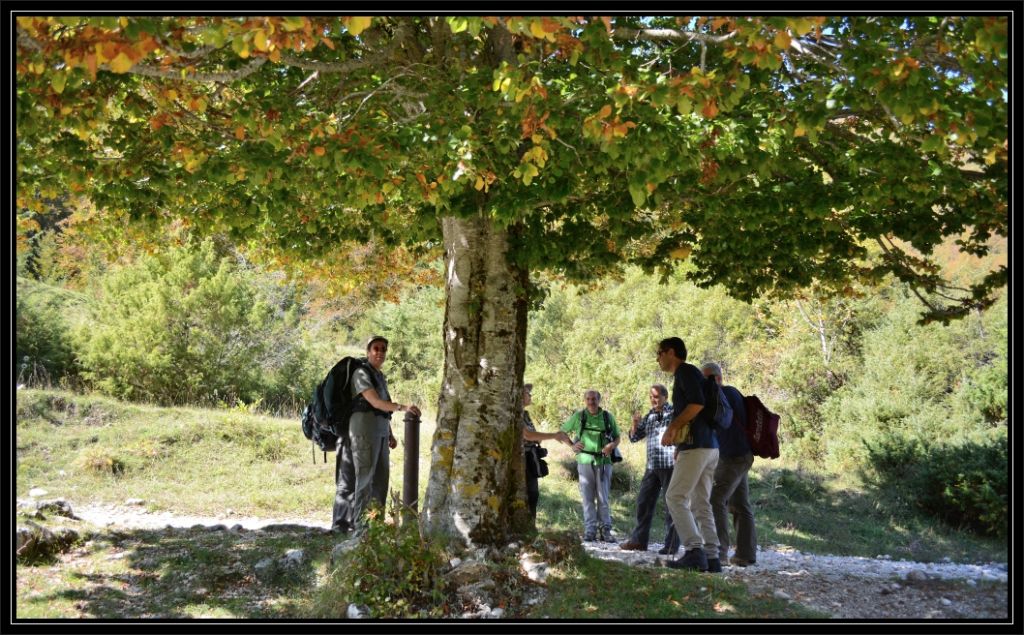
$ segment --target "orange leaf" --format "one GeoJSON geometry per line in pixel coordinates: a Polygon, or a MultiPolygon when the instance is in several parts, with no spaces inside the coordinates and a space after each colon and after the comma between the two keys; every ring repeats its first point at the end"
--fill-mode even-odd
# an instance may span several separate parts
{"type": "Polygon", "coordinates": [[[717,106],[714,100],[708,100],[702,109],[702,114],[707,118],[713,118],[719,111],[717,106]]]}
{"type": "Polygon", "coordinates": [[[96,79],[97,73],[98,62],[96,53],[90,53],[85,56],[85,64],[88,70],[91,79],[94,80],[96,79]]]}
{"type": "Polygon", "coordinates": [[[234,136],[239,140],[244,140],[245,136],[245,130],[243,126],[237,126],[234,132],[234,136]]]}
{"type": "Polygon", "coordinates": [[[612,107],[609,105],[604,105],[600,110],[598,114],[598,118],[606,118],[610,115],[612,111],[612,107]]]}

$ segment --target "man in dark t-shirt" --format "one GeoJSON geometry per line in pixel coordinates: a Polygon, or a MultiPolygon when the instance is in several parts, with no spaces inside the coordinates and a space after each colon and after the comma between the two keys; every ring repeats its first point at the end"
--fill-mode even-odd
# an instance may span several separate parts
{"type": "Polygon", "coordinates": [[[685,553],[677,560],[669,561],[668,567],[714,572],[721,572],[718,550],[719,543],[710,501],[710,495],[719,452],[717,439],[713,431],[698,415],[705,406],[702,386],[704,377],[698,368],[686,362],[687,354],[684,342],[676,336],[660,341],[658,348],[658,362],[662,371],[673,373],[672,399],[674,418],[662,437],[662,446],[675,445],[677,456],[665,498],[685,553]]]}

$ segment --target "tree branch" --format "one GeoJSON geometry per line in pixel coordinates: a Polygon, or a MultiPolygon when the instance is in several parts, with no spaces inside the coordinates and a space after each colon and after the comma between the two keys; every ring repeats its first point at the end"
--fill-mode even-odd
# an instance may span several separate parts
{"type": "Polygon", "coordinates": [[[662,41],[673,41],[711,43],[722,43],[736,37],[739,32],[735,31],[724,35],[712,35],[689,31],[663,28],[657,29],[637,29],[618,27],[612,33],[613,38],[619,40],[642,40],[655,42],[662,41]]]}

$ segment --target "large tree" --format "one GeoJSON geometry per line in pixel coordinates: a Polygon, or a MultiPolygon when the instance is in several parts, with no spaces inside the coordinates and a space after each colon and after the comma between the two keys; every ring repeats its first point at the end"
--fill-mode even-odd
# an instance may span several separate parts
{"type": "Polygon", "coordinates": [[[152,223],[181,222],[300,259],[338,250],[345,239],[445,251],[445,365],[428,491],[422,517],[423,526],[478,544],[500,543],[526,529],[519,427],[527,310],[536,297],[529,274],[546,269],[576,280],[597,277],[631,261],[666,272],[678,259],[691,258],[699,285],[723,284],[738,299],[786,293],[812,283],[842,293],[853,280],[893,274],[910,283],[926,304],[923,318],[946,320],[988,305],[1007,277],[1005,266],[969,289],[950,289],[927,255],[944,237],[959,235],[962,250],[984,255],[992,235],[1007,235],[1007,16],[713,17],[17,17],[17,203],[26,210],[66,191],[85,194],[109,219],[152,223]]]}

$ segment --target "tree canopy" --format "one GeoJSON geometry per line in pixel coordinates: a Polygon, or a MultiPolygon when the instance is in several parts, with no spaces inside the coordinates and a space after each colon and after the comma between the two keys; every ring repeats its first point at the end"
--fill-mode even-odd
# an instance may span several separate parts
{"type": "Polygon", "coordinates": [[[19,206],[29,210],[63,194],[87,195],[104,219],[178,223],[294,259],[320,258],[353,241],[445,252],[444,365],[428,486],[420,521],[424,528],[477,544],[500,544],[528,530],[521,446],[521,395],[532,272],[545,269],[575,280],[595,279],[630,262],[667,273],[682,259],[692,259],[692,279],[704,286],[720,284],[739,299],[791,293],[808,286],[848,294],[854,280],[874,281],[891,273],[910,283],[926,305],[924,320],[949,320],[989,305],[1008,275],[1002,265],[968,288],[952,289],[928,254],[946,237],[958,235],[962,250],[984,256],[993,235],[1005,237],[1008,229],[1007,16],[658,17],[508,16],[17,17],[17,107],[19,206]]]}
{"type": "Polygon", "coordinates": [[[24,15],[16,19],[18,207],[31,210],[68,191],[85,194],[110,217],[182,222],[304,259],[330,252],[346,239],[430,249],[440,245],[441,218],[481,215],[510,230],[510,257],[517,265],[587,280],[629,261],[667,271],[677,259],[692,258],[700,285],[722,284],[738,299],[791,291],[816,281],[840,292],[854,279],[875,279],[891,273],[915,286],[926,305],[924,319],[948,320],[989,304],[1008,276],[1003,266],[969,289],[951,289],[927,255],[946,236],[957,235],[965,252],[984,255],[991,237],[1008,235],[1007,16],[541,17],[302,17],[63,17],[24,15]]]}

